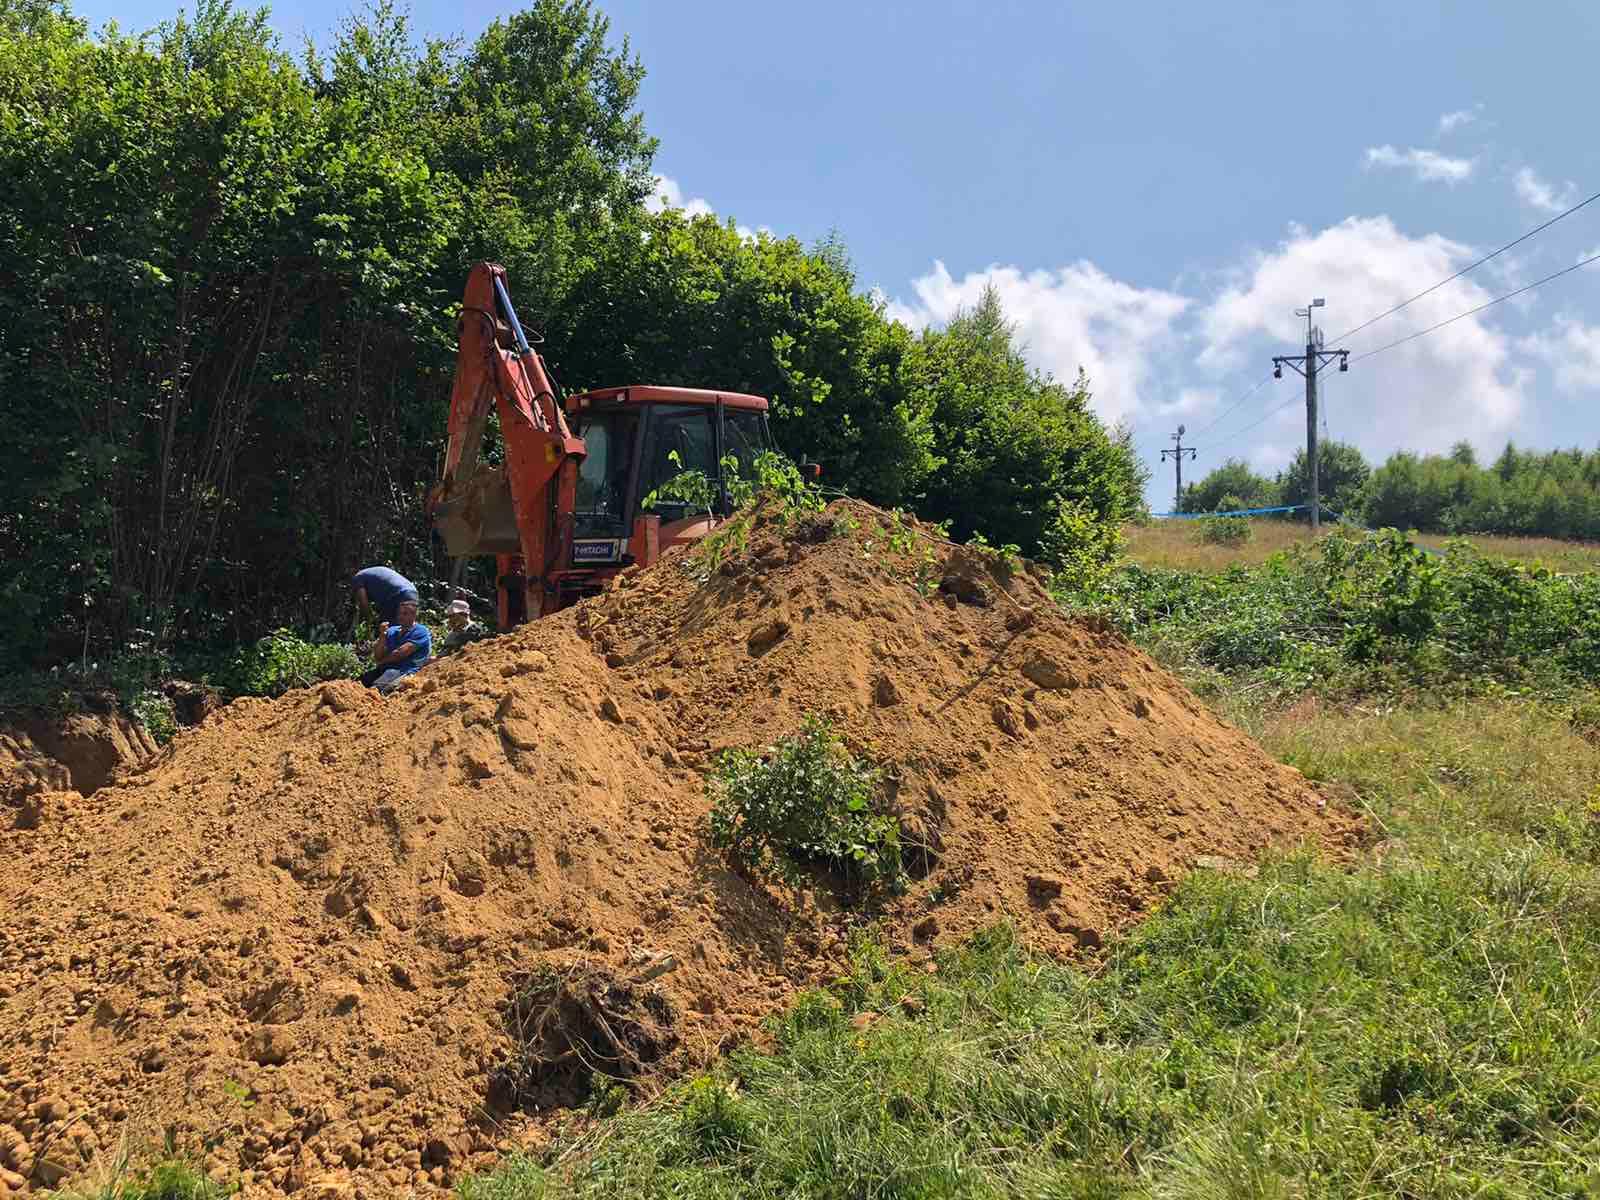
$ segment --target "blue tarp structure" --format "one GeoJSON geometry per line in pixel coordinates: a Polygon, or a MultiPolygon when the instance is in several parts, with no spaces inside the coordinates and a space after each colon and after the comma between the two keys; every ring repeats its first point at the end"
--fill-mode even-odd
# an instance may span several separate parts
{"type": "Polygon", "coordinates": [[[1217,516],[1249,516],[1291,512],[1307,508],[1307,505],[1297,505],[1241,510],[1231,510],[1215,512],[1177,513],[1165,513],[1151,514],[1155,519],[1198,519],[1217,516]]]}

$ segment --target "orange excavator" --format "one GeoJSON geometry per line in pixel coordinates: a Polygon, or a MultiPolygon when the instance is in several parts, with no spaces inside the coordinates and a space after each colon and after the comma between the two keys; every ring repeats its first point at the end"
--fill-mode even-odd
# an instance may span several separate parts
{"type": "Polygon", "coordinates": [[[601,590],[607,579],[631,564],[651,565],[668,547],[702,538],[732,510],[723,464],[731,456],[747,480],[758,457],[772,447],[766,398],[738,393],[658,386],[612,387],[561,397],[543,359],[530,343],[511,302],[504,267],[486,262],[475,265],[467,281],[459,324],[458,358],[449,411],[448,439],[439,482],[428,494],[427,514],[459,569],[467,556],[492,554],[496,557],[499,624],[502,630],[560,609],[601,590]],[[662,485],[688,471],[700,471],[711,486],[713,500],[705,505],[658,497],[662,485]],[[498,415],[504,460],[495,464],[483,459],[483,439],[491,407],[498,415]]]}

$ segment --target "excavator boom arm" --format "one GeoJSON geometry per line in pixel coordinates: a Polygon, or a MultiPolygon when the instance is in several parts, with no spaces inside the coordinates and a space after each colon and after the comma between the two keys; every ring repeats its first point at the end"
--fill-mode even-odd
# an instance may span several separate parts
{"type": "Polygon", "coordinates": [[[586,453],[583,441],[571,434],[541,357],[528,342],[510,299],[503,266],[486,262],[475,265],[467,281],[459,324],[458,360],[452,390],[446,451],[440,479],[430,498],[429,511],[445,535],[453,556],[492,550],[501,556],[501,577],[512,574],[503,545],[483,546],[485,514],[508,490],[527,591],[526,616],[538,616],[543,609],[547,575],[556,565],[563,541],[570,540],[578,464],[586,453]],[[506,457],[501,468],[488,468],[479,462],[483,434],[491,404],[497,409],[506,457]]]}

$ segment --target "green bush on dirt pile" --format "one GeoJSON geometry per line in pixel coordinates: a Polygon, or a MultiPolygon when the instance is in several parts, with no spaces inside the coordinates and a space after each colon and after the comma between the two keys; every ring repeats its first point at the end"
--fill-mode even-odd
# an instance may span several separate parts
{"type": "Polygon", "coordinates": [[[896,821],[877,804],[879,771],[853,758],[826,720],[810,717],[798,734],[780,740],[765,757],[745,749],[724,751],[707,785],[713,800],[710,822],[710,840],[752,872],[799,887],[812,867],[834,868],[862,889],[899,889],[905,880],[896,821]]]}

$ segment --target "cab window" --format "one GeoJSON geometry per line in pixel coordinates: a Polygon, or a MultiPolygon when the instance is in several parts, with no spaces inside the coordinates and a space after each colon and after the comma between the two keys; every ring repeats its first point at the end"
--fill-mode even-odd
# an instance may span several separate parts
{"type": "MultiPolygon", "coordinates": [[[[662,405],[650,407],[640,480],[640,495],[645,497],[684,471],[698,470],[714,481],[716,475],[713,432],[714,409],[708,406],[694,405],[662,405]]],[[[660,501],[656,508],[682,510],[688,506],[680,501],[660,501]]]]}

